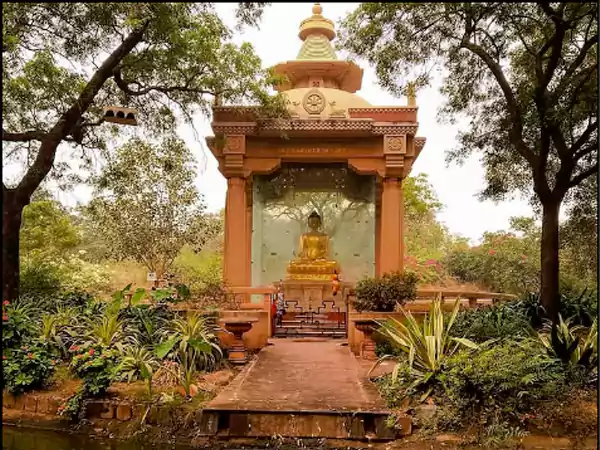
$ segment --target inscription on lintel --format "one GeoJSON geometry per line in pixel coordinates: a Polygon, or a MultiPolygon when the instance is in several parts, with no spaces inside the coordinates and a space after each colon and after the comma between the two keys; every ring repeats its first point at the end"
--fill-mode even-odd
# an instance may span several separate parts
{"type": "Polygon", "coordinates": [[[278,148],[278,154],[282,155],[297,154],[337,154],[346,152],[352,149],[342,148],[336,148],[319,147],[315,148],[278,148]]]}

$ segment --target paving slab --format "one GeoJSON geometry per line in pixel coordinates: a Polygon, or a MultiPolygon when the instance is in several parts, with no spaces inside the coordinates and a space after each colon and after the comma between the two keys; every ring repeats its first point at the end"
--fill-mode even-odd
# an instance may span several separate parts
{"type": "Polygon", "coordinates": [[[342,346],[339,341],[310,341],[296,342],[289,340],[278,339],[261,351],[218,396],[206,405],[206,409],[260,411],[335,412],[361,411],[385,413],[389,411],[374,385],[367,380],[365,368],[358,362],[347,346],[342,346]]]}

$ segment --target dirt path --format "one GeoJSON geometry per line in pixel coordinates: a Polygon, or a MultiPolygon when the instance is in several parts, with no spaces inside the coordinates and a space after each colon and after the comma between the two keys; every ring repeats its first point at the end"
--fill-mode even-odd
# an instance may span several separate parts
{"type": "Polygon", "coordinates": [[[341,346],[339,341],[307,342],[296,342],[277,338],[274,344],[263,349],[256,360],[249,364],[207,407],[215,409],[247,410],[312,411],[386,411],[385,404],[374,387],[366,378],[364,369],[359,365],[347,346],[341,346]]]}

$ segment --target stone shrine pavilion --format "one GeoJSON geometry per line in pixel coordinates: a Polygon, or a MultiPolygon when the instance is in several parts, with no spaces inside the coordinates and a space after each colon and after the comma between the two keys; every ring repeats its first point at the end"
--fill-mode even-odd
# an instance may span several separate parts
{"type": "Polygon", "coordinates": [[[374,106],[356,94],[362,85],[363,69],[351,62],[338,60],[331,42],[335,37],[334,23],[323,16],[321,6],[315,3],[312,16],[301,22],[299,36],[303,43],[296,59],[274,66],[275,73],[284,76],[285,82],[277,87],[288,99],[289,118],[259,122],[255,108],[238,106],[214,106],[212,128],[216,137],[207,138],[207,144],[218,161],[220,171],[227,179],[225,222],[224,277],[229,286],[239,288],[272,286],[282,280],[288,297],[304,301],[309,290],[312,300],[323,301],[331,292],[331,278],[336,272],[344,282],[354,282],[363,277],[403,270],[403,199],[402,182],[425,144],[425,138],[416,136],[418,126],[416,99],[413,91],[409,92],[407,106],[374,106]]]}

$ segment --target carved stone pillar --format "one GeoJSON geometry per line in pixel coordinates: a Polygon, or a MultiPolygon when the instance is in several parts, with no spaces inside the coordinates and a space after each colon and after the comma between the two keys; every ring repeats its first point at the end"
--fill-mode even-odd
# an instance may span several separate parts
{"type": "Polygon", "coordinates": [[[404,210],[403,203],[402,180],[399,178],[385,178],[383,181],[381,201],[381,227],[379,243],[380,247],[379,256],[380,260],[379,269],[380,276],[391,271],[403,271],[403,216],[404,210]]]}
{"type": "Polygon", "coordinates": [[[225,219],[224,266],[224,277],[226,282],[233,287],[241,287],[249,285],[248,274],[248,256],[247,251],[248,247],[247,240],[248,236],[246,223],[247,219],[246,182],[244,178],[240,177],[232,177],[227,179],[228,183],[226,200],[225,219]]]}
{"type": "MultiPolygon", "coordinates": [[[[247,286],[251,286],[252,282],[252,242],[253,224],[252,185],[252,181],[249,179],[246,180],[246,257],[245,255],[246,263],[246,280],[247,286]]],[[[246,300],[250,302],[250,299],[246,300]]]]}
{"type": "Polygon", "coordinates": [[[382,185],[381,180],[378,180],[376,184],[375,203],[375,276],[380,276],[381,274],[380,270],[381,262],[380,256],[381,242],[381,203],[382,185]]]}

